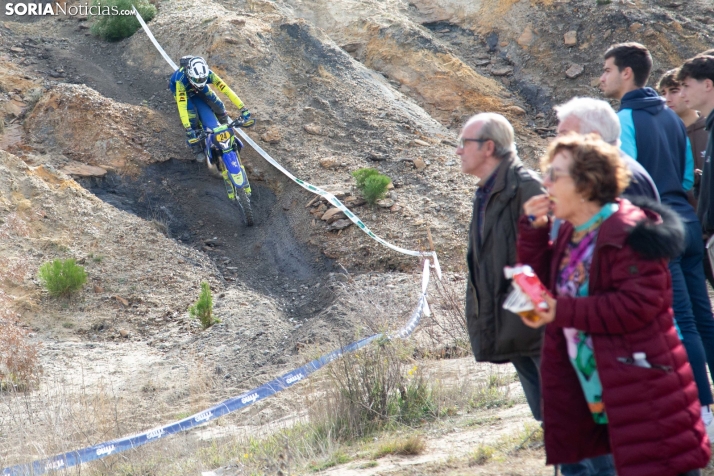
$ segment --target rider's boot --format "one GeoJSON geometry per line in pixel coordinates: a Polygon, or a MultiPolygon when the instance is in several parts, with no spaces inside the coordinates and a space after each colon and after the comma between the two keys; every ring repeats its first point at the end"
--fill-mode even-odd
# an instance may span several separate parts
{"type": "Polygon", "coordinates": [[[224,179],[224,183],[226,188],[226,191],[230,200],[235,200],[235,189],[229,177],[228,176],[228,172],[224,167],[221,173],[224,179]]]}
{"type": "Polygon", "coordinates": [[[196,162],[202,163],[205,161],[206,157],[203,148],[198,144],[193,144],[191,147],[196,162]]]}

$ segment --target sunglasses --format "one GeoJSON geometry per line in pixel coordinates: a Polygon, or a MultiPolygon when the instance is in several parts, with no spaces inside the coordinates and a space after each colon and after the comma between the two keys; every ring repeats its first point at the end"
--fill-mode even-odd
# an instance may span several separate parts
{"type": "Polygon", "coordinates": [[[483,143],[488,141],[492,139],[476,139],[466,138],[460,137],[457,142],[457,148],[464,148],[466,142],[474,142],[483,143]]]}
{"type": "Polygon", "coordinates": [[[561,170],[554,167],[555,166],[550,165],[545,169],[544,174],[544,178],[547,178],[551,183],[555,183],[559,177],[569,176],[569,174],[561,171],[561,170]]]}

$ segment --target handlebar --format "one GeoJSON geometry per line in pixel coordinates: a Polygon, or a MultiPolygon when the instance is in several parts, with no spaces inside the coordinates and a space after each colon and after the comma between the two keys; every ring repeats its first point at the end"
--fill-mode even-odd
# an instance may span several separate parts
{"type": "MultiPolygon", "coordinates": [[[[230,116],[229,118],[229,122],[227,125],[232,128],[235,127],[243,127],[246,121],[241,117],[239,117],[234,120],[230,121],[230,116]]],[[[199,137],[201,139],[205,138],[207,134],[213,133],[213,129],[209,128],[205,128],[202,132],[199,137]]],[[[250,118],[253,120],[255,124],[255,119],[250,118]]]]}

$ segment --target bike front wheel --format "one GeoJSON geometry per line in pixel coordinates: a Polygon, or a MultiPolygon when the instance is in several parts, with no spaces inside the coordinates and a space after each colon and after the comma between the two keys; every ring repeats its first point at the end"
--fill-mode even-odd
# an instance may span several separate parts
{"type": "Polygon", "coordinates": [[[250,198],[245,189],[241,188],[236,188],[236,200],[238,204],[242,211],[245,222],[247,226],[254,226],[254,216],[250,198]]]}

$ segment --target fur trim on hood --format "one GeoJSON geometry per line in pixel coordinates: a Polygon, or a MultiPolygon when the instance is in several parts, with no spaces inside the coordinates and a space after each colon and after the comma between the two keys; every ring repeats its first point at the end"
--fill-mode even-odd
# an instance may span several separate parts
{"type": "Polygon", "coordinates": [[[666,258],[671,259],[681,255],[685,248],[685,231],[684,226],[677,213],[665,205],[644,197],[628,197],[629,201],[644,211],[647,216],[644,220],[639,221],[631,230],[626,243],[644,258],[650,260],[666,258]]]}

